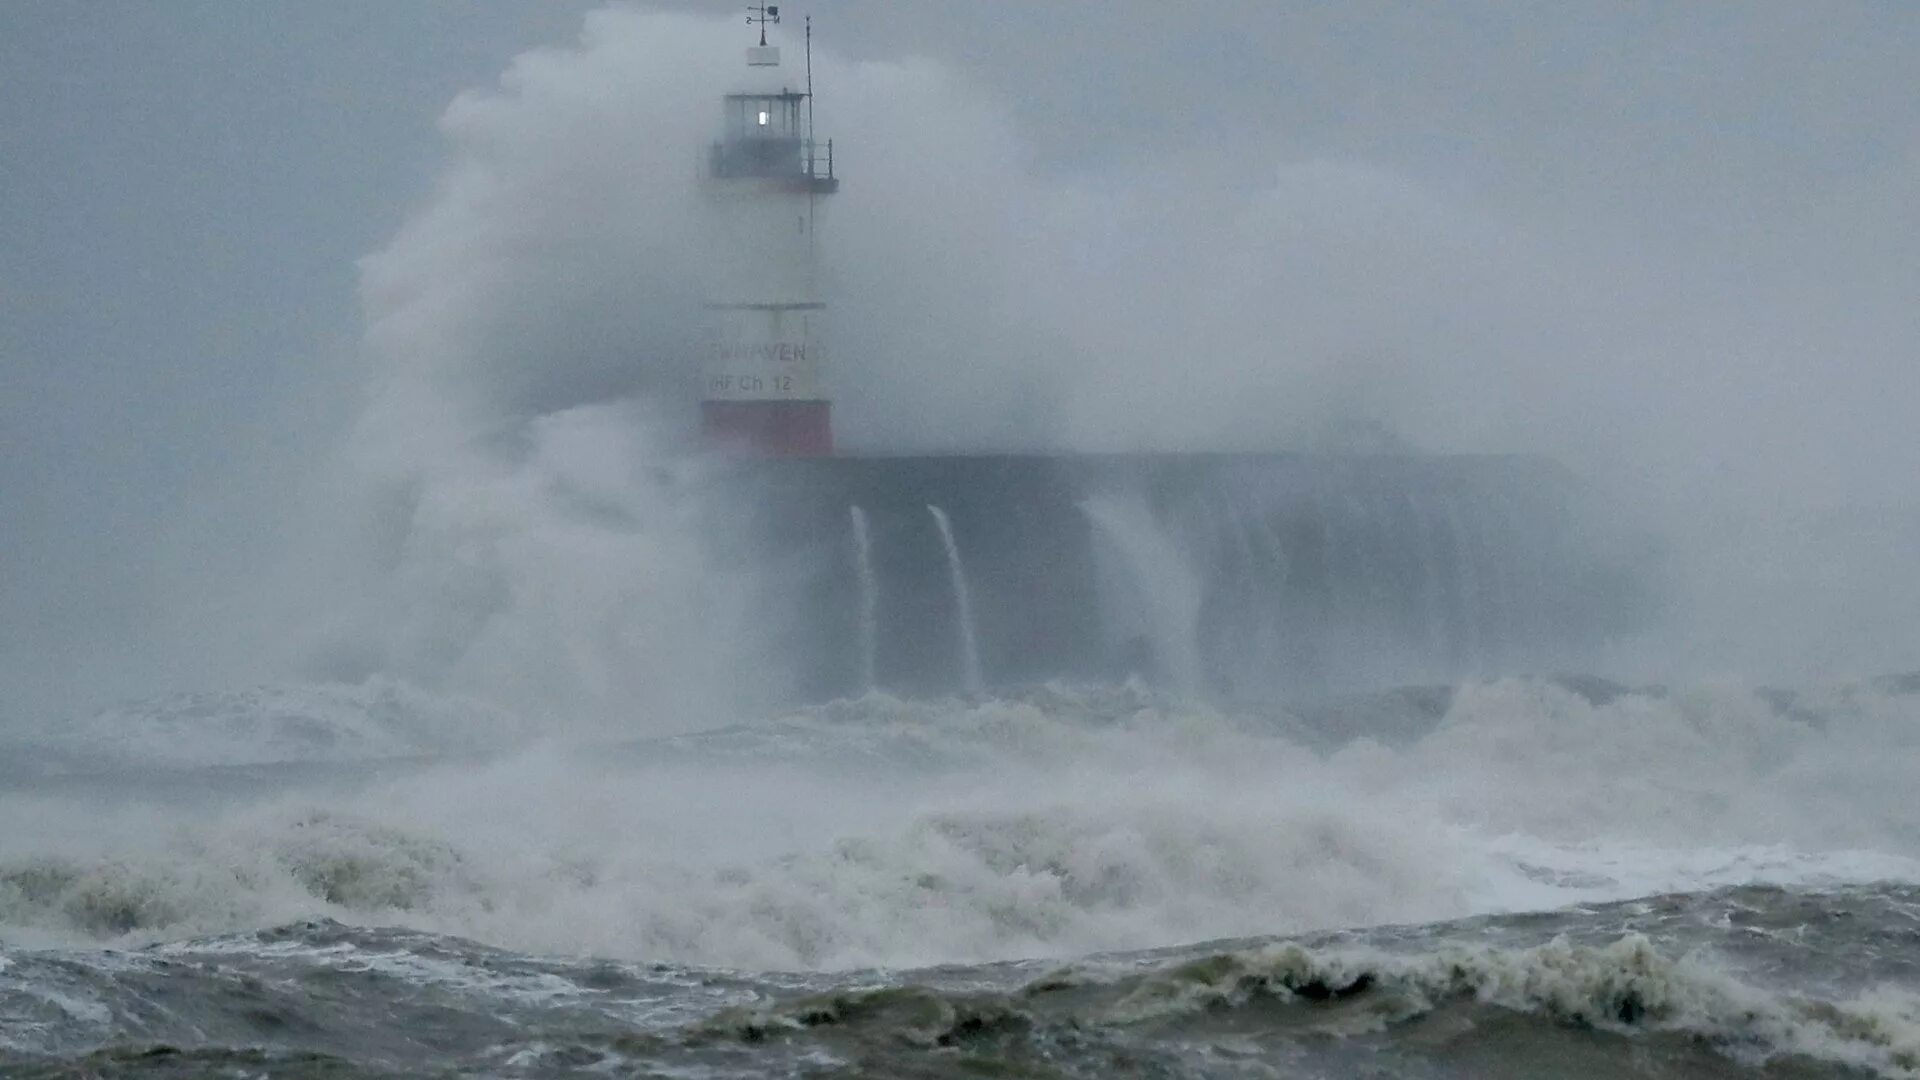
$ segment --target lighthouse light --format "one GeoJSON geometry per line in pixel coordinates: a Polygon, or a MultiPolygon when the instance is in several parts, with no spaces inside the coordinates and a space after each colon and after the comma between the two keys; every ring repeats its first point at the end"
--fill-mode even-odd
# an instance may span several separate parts
{"type": "Polygon", "coordinates": [[[761,126],[767,126],[770,122],[770,112],[766,110],[762,110],[758,112],[758,124],[761,126]]]}

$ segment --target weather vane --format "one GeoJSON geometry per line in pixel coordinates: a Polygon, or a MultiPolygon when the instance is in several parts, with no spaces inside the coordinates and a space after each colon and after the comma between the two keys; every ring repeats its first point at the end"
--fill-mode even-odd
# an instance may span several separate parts
{"type": "Polygon", "coordinates": [[[757,24],[760,28],[760,39],[759,44],[764,47],[768,44],[766,36],[766,27],[767,23],[780,24],[779,6],[767,4],[749,5],[747,20],[749,25],[757,24]]]}

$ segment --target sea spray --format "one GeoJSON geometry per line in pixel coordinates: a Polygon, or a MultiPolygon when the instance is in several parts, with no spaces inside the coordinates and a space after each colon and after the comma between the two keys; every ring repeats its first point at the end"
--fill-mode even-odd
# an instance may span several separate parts
{"type": "Polygon", "coordinates": [[[1200,583],[1183,552],[1157,525],[1143,500],[1097,495],[1079,504],[1098,535],[1107,541],[1118,556],[1143,615],[1158,660],[1172,688],[1187,696],[1199,693],[1202,683],[1200,651],[1197,638],[1201,598],[1200,583]]]}
{"type": "Polygon", "coordinates": [[[867,516],[860,506],[849,507],[857,578],[859,613],[859,645],[860,655],[859,688],[863,693],[876,689],[876,661],[878,626],[879,587],[872,561],[872,547],[867,516]]]}
{"type": "MultiPolygon", "coordinates": [[[[1379,695],[1299,716],[1231,713],[1141,688],[1057,686],[973,702],[901,701],[881,693],[707,733],[514,754],[302,768],[127,768],[98,775],[76,769],[0,795],[0,819],[44,823],[0,837],[0,940],[134,943],[322,918],[447,933],[523,950],[784,970],[1059,957],[1221,938],[1547,908],[1737,884],[1920,880],[1911,795],[1920,695],[1861,686],[1785,697],[1723,688],[1652,690],[1514,679],[1444,693],[1379,695]]],[[[165,712],[181,746],[209,744],[225,716],[165,712]]]]}
{"type": "Polygon", "coordinates": [[[958,544],[947,515],[939,506],[928,505],[928,509],[937,524],[944,546],[956,610],[960,651],[960,666],[966,691],[977,696],[983,691],[984,683],[976,636],[971,597],[958,544]]]}
{"type": "Polygon", "coordinates": [[[1417,551],[1422,609],[1424,616],[1425,643],[1430,663],[1434,671],[1445,671],[1447,662],[1447,638],[1443,615],[1443,581],[1435,538],[1435,524],[1428,502],[1411,491],[1402,495],[1408,511],[1417,551]]]}
{"type": "Polygon", "coordinates": [[[1456,623],[1460,631],[1464,670],[1471,674],[1484,674],[1487,668],[1486,659],[1489,653],[1488,628],[1484,617],[1485,603],[1483,572],[1476,564],[1484,549],[1477,545],[1470,545],[1457,497],[1449,495],[1442,506],[1447,533],[1454,554],[1456,623]]]}
{"type": "Polygon", "coordinates": [[[1920,1057],[1920,998],[1910,968],[1880,943],[1910,921],[1913,888],[1884,884],[1839,890],[1727,889],[1538,914],[1173,947],[1040,966],[1024,963],[836,973],[690,970],[670,963],[521,953],[454,936],[317,919],[133,950],[0,951],[0,1008],[19,1022],[0,1028],[0,1073],[28,1075],[410,1074],[536,1076],[643,1071],[721,1077],[813,1074],[824,1060],[883,1076],[1044,1075],[1081,1080],[1109,1077],[1120,1060],[1131,1074],[1233,1078],[1272,1060],[1314,1076],[1630,1075],[1655,1080],[1732,1075],[1831,1080],[1912,1077],[1920,1057]]]}

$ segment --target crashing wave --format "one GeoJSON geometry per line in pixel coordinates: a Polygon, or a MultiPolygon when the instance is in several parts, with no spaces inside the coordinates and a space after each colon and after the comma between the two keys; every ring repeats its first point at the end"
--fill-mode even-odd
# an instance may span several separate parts
{"type": "Polygon", "coordinates": [[[43,724],[10,749],[67,770],[250,765],[302,762],[342,762],[417,755],[484,753],[523,744],[533,732],[522,720],[481,702],[429,693],[395,680],[377,676],[359,684],[273,684],[225,691],[185,693],[113,706],[84,718],[43,724]]]}
{"type": "Polygon", "coordinates": [[[1796,885],[1920,878],[1909,772],[1920,741],[1913,697],[1865,687],[1799,694],[1792,712],[1743,687],[1635,690],[1551,680],[1506,680],[1363,701],[1346,714],[1248,714],[1171,701],[1141,687],[1041,687],[1017,697],[923,703],[872,695],[716,733],[371,770],[363,783],[267,786],[201,798],[205,775],[179,773],[182,803],[159,812],[102,798],[125,787],[121,774],[43,794],[0,795],[0,815],[45,826],[0,838],[0,934],[10,940],[153,941],[321,916],[464,935],[507,947],[761,969],[840,969],[1075,955],[1212,939],[1531,910],[1752,882],[1796,885]]]}
{"type": "Polygon", "coordinates": [[[1920,990],[1883,983],[1842,994],[1781,990],[1746,981],[1701,955],[1676,956],[1638,932],[1593,945],[1559,938],[1521,949],[1474,944],[1443,927],[1429,927],[1418,949],[1392,953],[1373,948],[1288,942],[1154,963],[1115,957],[1090,970],[1065,969],[1005,990],[944,989],[916,980],[883,987],[849,987],[721,1012],[690,1031],[694,1040],[731,1040],[754,1045],[817,1046],[844,1059],[864,1060],[886,1046],[917,1053],[990,1050],[999,1061],[1044,1060],[1061,1045],[1128,1054],[1135,1062],[1206,1044],[1271,1060],[1340,1062],[1345,1044],[1362,1054],[1448,1046],[1451,1055],[1522,1064],[1530,1057],[1579,1074],[1580,1055],[1598,1053],[1609,1073],[1618,1069],[1619,1053],[1589,1036],[1641,1041],[1644,1075],[1695,1075],[1703,1051],[1751,1068],[1784,1061],[1817,1062],[1895,1079],[1920,1076],[1920,990]]]}

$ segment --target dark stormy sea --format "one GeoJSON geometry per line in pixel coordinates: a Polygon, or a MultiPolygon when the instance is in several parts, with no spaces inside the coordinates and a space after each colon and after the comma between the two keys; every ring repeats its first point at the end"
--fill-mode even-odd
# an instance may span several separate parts
{"type": "Polygon", "coordinates": [[[511,717],[398,685],[278,686],[133,704],[0,746],[0,1075],[11,1077],[409,1076],[1916,1077],[1920,1060],[1920,677],[1826,687],[1624,687],[1589,678],[1523,679],[1406,689],[1293,709],[1239,710],[1181,704],[1139,686],[1047,686],[985,700],[919,702],[874,695],[697,735],[597,743],[542,741],[511,717]]]}

